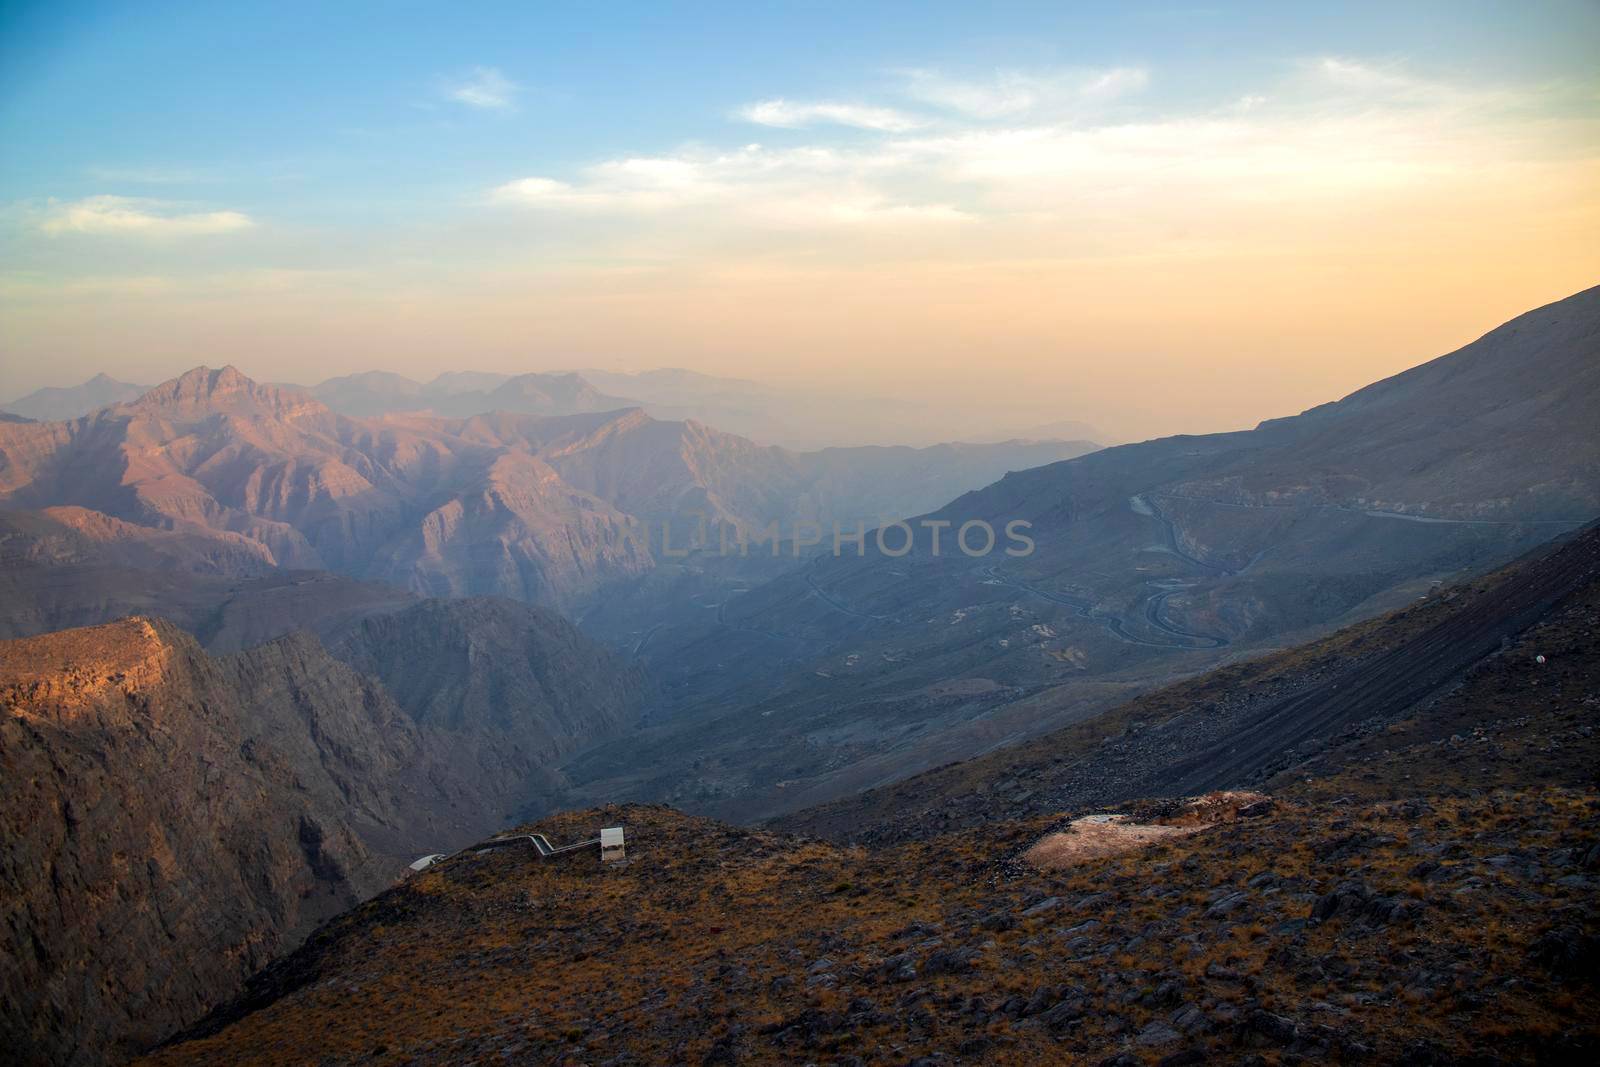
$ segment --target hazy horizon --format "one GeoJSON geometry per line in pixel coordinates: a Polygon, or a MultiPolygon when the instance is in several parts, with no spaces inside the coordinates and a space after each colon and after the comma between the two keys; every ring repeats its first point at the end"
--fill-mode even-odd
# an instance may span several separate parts
{"type": "Polygon", "coordinates": [[[605,374],[636,375],[665,370],[685,371],[785,392],[798,402],[813,401],[813,417],[823,426],[816,444],[916,444],[1020,436],[1053,423],[1083,423],[1100,432],[1092,438],[1104,446],[1173,435],[1247,430],[1265,420],[1288,416],[1341,398],[1368,385],[1458,349],[1516,315],[1560,298],[1553,298],[1468,329],[1459,339],[1412,358],[1397,352],[1392,366],[1368,379],[1353,373],[1331,379],[1332,391],[1296,399],[1251,387],[1257,380],[1240,381],[1241,403],[1231,407],[1209,407],[1186,418],[1183,412],[1171,413],[1171,423],[1162,423],[1160,412],[1146,417],[1112,418],[1085,407],[1055,407],[1052,401],[1002,394],[973,404],[970,392],[956,398],[913,390],[889,395],[878,382],[850,386],[848,394],[831,394],[828,380],[776,379],[766,376],[760,363],[741,373],[722,373],[686,364],[650,364],[610,366],[543,360],[463,361],[455,364],[429,363],[420,359],[403,366],[364,365],[353,359],[348,369],[322,368],[318,376],[298,380],[283,376],[275,359],[203,358],[191,360],[176,356],[119,367],[97,367],[80,376],[64,375],[57,366],[38,366],[37,384],[20,390],[12,385],[14,366],[5,367],[0,407],[42,388],[78,386],[101,373],[133,384],[156,385],[198,367],[232,365],[254,380],[311,388],[329,380],[374,372],[398,374],[424,385],[446,374],[469,372],[505,375],[601,372],[605,374]],[[837,402],[845,395],[863,408],[857,417],[837,402]],[[928,428],[923,421],[931,417],[950,421],[947,426],[928,428]],[[872,408],[881,400],[894,403],[892,411],[872,408]],[[872,419],[882,414],[882,429],[874,429],[872,419]],[[1263,405],[1252,414],[1248,407],[1251,399],[1263,405]],[[1269,409],[1275,399],[1291,406],[1269,409]]]}

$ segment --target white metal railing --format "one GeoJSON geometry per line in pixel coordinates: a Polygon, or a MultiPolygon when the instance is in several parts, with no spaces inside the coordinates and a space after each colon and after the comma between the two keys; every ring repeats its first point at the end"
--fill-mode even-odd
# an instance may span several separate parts
{"type": "Polygon", "coordinates": [[[546,836],[538,833],[507,835],[488,839],[453,853],[428,854],[411,863],[408,868],[413,871],[420,871],[446,859],[469,852],[480,854],[504,847],[524,842],[530,843],[542,860],[593,848],[598,849],[602,862],[619,863],[625,860],[624,830],[621,826],[601,829],[599,838],[590,839],[559,847],[552,845],[546,836]]]}

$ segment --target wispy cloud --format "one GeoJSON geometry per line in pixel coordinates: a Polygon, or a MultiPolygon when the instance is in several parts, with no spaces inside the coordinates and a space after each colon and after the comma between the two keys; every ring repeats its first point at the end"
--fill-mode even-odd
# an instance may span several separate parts
{"type": "Polygon", "coordinates": [[[982,78],[952,76],[935,70],[914,69],[901,72],[903,93],[910,98],[975,119],[999,119],[1111,101],[1144,89],[1150,80],[1146,69],[1134,67],[1114,67],[1101,69],[1043,72],[1002,71],[982,78]]]}
{"type": "Polygon", "coordinates": [[[1505,113],[1506,109],[1523,107],[1560,90],[1555,86],[1543,86],[1533,93],[1526,87],[1510,86],[1487,81],[1448,81],[1419,75],[1397,61],[1370,61],[1341,56],[1317,56],[1296,63],[1297,77],[1291,87],[1309,99],[1318,99],[1335,107],[1422,111],[1493,119],[1505,113]]]}
{"type": "Polygon", "coordinates": [[[1076,93],[1082,99],[1112,99],[1144,89],[1148,85],[1149,77],[1148,72],[1142,68],[1114,68],[1089,77],[1076,87],[1076,93]]]}
{"type": "Polygon", "coordinates": [[[693,145],[673,152],[603,159],[569,174],[538,174],[503,183],[491,192],[490,201],[578,219],[681,215],[680,224],[660,232],[737,234],[741,230],[962,222],[997,249],[1025,240],[1030,248],[1131,248],[1146,240],[1184,243],[1273,241],[1286,231],[1273,219],[1331,217],[1362,201],[1373,211],[1405,212],[1404,204],[1534,181],[1530,167],[1559,156],[1556,130],[1531,130],[1520,118],[1537,105],[1539,88],[1460,85],[1426,80],[1402,68],[1318,56],[1291,67],[1289,76],[1248,88],[1260,91],[1202,106],[1147,99],[1148,71],[1128,66],[960,79],[929,70],[902,73],[901,91],[930,107],[927,118],[876,103],[801,103],[776,98],[741,109],[746,119],[789,128],[845,124],[867,132],[843,137],[819,127],[801,145],[716,149],[693,145]]]}
{"type": "Polygon", "coordinates": [[[738,110],[737,115],[744,120],[766,126],[796,129],[825,124],[839,125],[883,132],[903,132],[923,126],[925,122],[893,108],[850,103],[828,102],[793,102],[780,98],[753,103],[738,110]]]}
{"type": "Polygon", "coordinates": [[[930,70],[905,71],[906,85],[905,92],[912,98],[966,115],[981,118],[996,118],[1024,113],[1037,104],[1038,92],[1031,80],[1015,74],[1000,74],[988,80],[971,80],[950,78],[930,70]]]}
{"type": "Polygon", "coordinates": [[[1395,64],[1380,64],[1337,56],[1323,56],[1301,61],[1299,68],[1309,76],[1333,88],[1349,91],[1390,96],[1411,96],[1419,92],[1427,93],[1434,84],[1408,73],[1395,64]]]}
{"type": "Polygon", "coordinates": [[[520,88],[495,67],[474,67],[464,75],[446,81],[442,89],[446,99],[476,108],[488,110],[503,110],[511,108],[520,88]]]}
{"type": "Polygon", "coordinates": [[[162,201],[107,195],[99,195],[75,201],[52,204],[41,226],[45,232],[53,234],[86,234],[161,237],[177,237],[212,235],[248,229],[256,224],[248,215],[234,211],[183,212],[162,201]]]}
{"type": "Polygon", "coordinates": [[[874,173],[899,165],[893,154],[825,148],[771,149],[754,144],[726,152],[687,150],[672,156],[634,157],[601,162],[584,169],[575,181],[564,181],[541,176],[509,181],[491,192],[491,202],[538,209],[637,214],[714,208],[719,218],[736,224],[784,228],[834,224],[849,225],[919,221],[940,222],[962,221],[968,216],[954,204],[930,197],[903,195],[889,183],[873,181],[874,173]]]}

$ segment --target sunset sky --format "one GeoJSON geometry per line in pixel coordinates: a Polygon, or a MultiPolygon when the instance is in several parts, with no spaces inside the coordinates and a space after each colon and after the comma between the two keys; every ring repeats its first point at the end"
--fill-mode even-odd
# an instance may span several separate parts
{"type": "Polygon", "coordinates": [[[890,4],[4,4],[0,30],[0,399],[104,372],[141,382],[230,361],[257,378],[303,382],[378,367],[428,379],[441,370],[674,367],[824,388],[1015,411],[1020,424],[1083,418],[1122,438],[1234,428],[1299,410],[1456,347],[1513,315],[1600,282],[1600,3],[1329,3],[1320,14],[1287,4],[890,4]]]}

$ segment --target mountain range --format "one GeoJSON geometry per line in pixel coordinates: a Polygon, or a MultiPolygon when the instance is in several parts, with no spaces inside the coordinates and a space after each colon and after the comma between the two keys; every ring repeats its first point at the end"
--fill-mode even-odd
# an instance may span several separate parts
{"type": "Polygon", "coordinates": [[[199,368],[130,400],[73,420],[0,425],[0,505],[17,510],[55,509],[52,519],[124,538],[134,526],[211,542],[211,562],[262,550],[272,565],[337,571],[435,595],[500,595],[571,608],[650,570],[663,550],[663,525],[676,524],[681,541],[694,529],[763,531],[771,525],[877,522],[886,513],[922,509],[1011,469],[1092,449],[1088,443],[1057,442],[796,453],[748,441],[693,422],[662,422],[634,409],[551,416],[495,412],[463,418],[410,415],[361,418],[339,414],[303,391],[253,382],[232,368],[199,368]]]}
{"type": "Polygon", "coordinates": [[[442,375],[426,385],[394,373],[377,371],[328,379],[307,391],[338,413],[360,416],[415,412],[447,416],[467,416],[497,411],[537,415],[561,415],[613,410],[639,406],[634,400],[604,394],[579,375],[530,373],[514,376],[482,375],[467,379],[462,372],[442,375]]]}
{"type": "Polygon", "coordinates": [[[1425,596],[1433,584],[1474,575],[1600,514],[1600,438],[1592,427],[1600,402],[1600,287],[1518,317],[1462,349],[1308,412],[1235,433],[1168,438],[1117,447],[1011,474],[922,518],[944,525],[944,550],[935,556],[927,527],[909,552],[898,554],[904,535],[813,560],[655,635],[639,652],[666,694],[644,731],[575,758],[566,771],[576,785],[569,806],[619,799],[658,800],[724,817],[747,820],[821,803],[1092,716],[1144,688],[1298,641],[1425,596]],[[1032,554],[967,556],[952,543],[960,526],[979,519],[998,531],[1017,519],[1029,524],[1032,554]]]}
{"type": "MultiPolygon", "coordinates": [[[[869,444],[935,444],[955,440],[996,444],[1019,439],[1034,441],[1108,441],[1102,431],[1082,421],[1047,417],[1048,405],[1022,403],[1014,412],[964,406],[931,406],[896,396],[870,395],[846,389],[773,385],[673,368],[626,373],[592,369],[513,374],[473,371],[446,371],[426,383],[389,371],[376,370],[330,378],[314,386],[284,385],[312,395],[340,414],[364,417],[394,413],[462,417],[498,411],[537,415],[578,414],[639,406],[657,420],[701,422],[760,442],[801,450],[869,444]]],[[[102,374],[78,386],[45,388],[0,406],[0,422],[12,416],[52,422],[80,417],[109,404],[136,399],[151,387],[121,382],[102,374]]]]}

